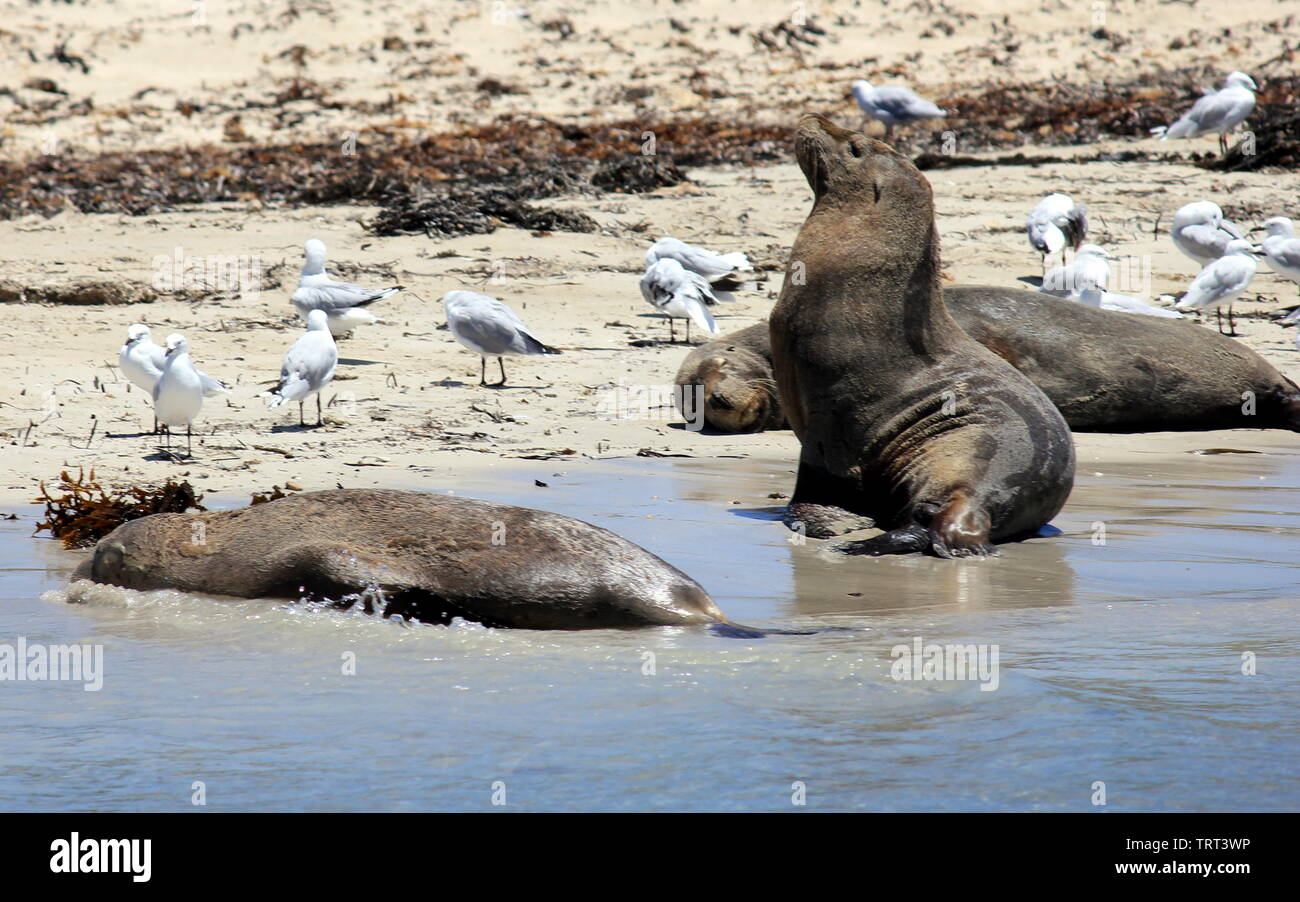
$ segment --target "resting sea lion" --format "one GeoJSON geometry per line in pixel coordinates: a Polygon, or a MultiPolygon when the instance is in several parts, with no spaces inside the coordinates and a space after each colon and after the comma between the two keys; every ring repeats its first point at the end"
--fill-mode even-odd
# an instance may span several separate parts
{"type": "MultiPolygon", "coordinates": [[[[687,355],[676,376],[676,384],[681,387],[702,386],[703,408],[706,423],[717,430],[730,433],[753,432],[784,428],[787,422],[779,402],[771,365],[771,349],[768,323],[764,321],[697,347],[687,355]]],[[[682,393],[675,394],[680,407],[682,393]]]]}
{"type": "Polygon", "coordinates": [[[770,320],[774,372],[788,420],[802,444],[798,476],[786,522],[815,536],[837,535],[870,519],[886,534],[840,547],[846,551],[871,554],[929,551],[941,557],[992,554],[991,543],[1032,536],[1061,509],[1073,484],[1074,450],[1069,428],[1047,397],[1017,370],[966,335],[947,312],[939,285],[939,248],[930,185],[912,163],[884,144],[846,130],[815,114],[802,117],[795,135],[796,156],[815,194],[814,205],[795,242],[782,293],[770,320]]]}
{"type": "Polygon", "coordinates": [[[444,624],[457,616],[491,626],[565,630],[718,623],[742,634],[762,634],[730,623],[708,594],[694,581],[649,552],[601,528],[561,515],[477,500],[410,491],[346,489],[299,494],[237,510],[181,514],[159,514],[127,522],[99,541],[91,557],[78,567],[74,577],[136,589],[170,588],[231,596],[298,598],[307,595],[336,599],[361,593],[384,608],[384,613],[444,624]]]}
{"type": "MultiPolygon", "coordinates": [[[[943,292],[948,311],[967,334],[1020,370],[1055,403],[1073,432],[1189,431],[1235,428],[1271,428],[1300,430],[1300,388],[1244,344],[1186,321],[1141,317],[1092,307],[1033,291],[991,286],[949,286],[943,292]]],[[[722,432],[745,432],[785,428],[785,416],[773,391],[770,336],[764,322],[700,346],[687,357],[677,375],[678,385],[704,385],[703,410],[707,424],[722,432]]]]}

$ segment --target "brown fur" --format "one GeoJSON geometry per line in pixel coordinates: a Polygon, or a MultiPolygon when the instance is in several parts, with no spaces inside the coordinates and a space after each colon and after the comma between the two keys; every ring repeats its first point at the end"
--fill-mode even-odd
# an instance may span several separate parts
{"type": "Polygon", "coordinates": [[[1051,402],[1019,372],[968,337],[947,312],[939,285],[939,250],[930,185],[909,161],[882,143],[848,131],[817,115],[802,118],[795,137],[796,154],[816,200],[795,242],[781,297],[769,322],[774,370],[787,418],[802,443],[799,474],[786,522],[817,537],[872,523],[889,531],[884,536],[843,547],[850,552],[871,554],[926,550],[943,557],[992,553],[991,542],[1031,536],[1059,512],[1073,484],[1074,454],[1069,429],[1051,402]]]}
{"type": "Polygon", "coordinates": [[[715,430],[730,433],[755,432],[785,427],[785,418],[778,400],[770,362],[771,357],[768,324],[763,322],[695,348],[684,360],[676,376],[676,385],[691,391],[698,386],[702,397],[705,422],[715,430]]]}
{"type": "MultiPolygon", "coordinates": [[[[1235,340],[1185,321],[1134,315],[1100,309],[1021,288],[986,286],[951,286],[944,289],[945,306],[966,334],[1016,367],[1049,397],[1074,432],[1134,432],[1258,428],[1300,430],[1300,388],[1252,350],[1235,340]]],[[[715,340],[689,355],[677,377],[700,382],[697,354],[727,358],[726,398],[747,399],[772,387],[771,346],[766,322],[715,340]],[[732,346],[746,354],[733,360],[732,346]],[[750,354],[765,363],[756,367],[750,354]]],[[[757,418],[742,418],[733,412],[751,409],[740,402],[717,413],[705,397],[705,419],[715,429],[727,432],[759,431],[757,418]]],[[[769,399],[764,429],[785,428],[785,416],[778,397],[769,399]]]]}
{"type": "Polygon", "coordinates": [[[126,523],[101,540],[74,576],[135,589],[169,588],[239,597],[340,597],[366,592],[385,612],[444,623],[457,616],[494,626],[562,630],[728,622],[699,584],[650,553],[608,531],[562,515],[477,500],[409,491],[351,489],[300,494],[238,510],[182,514],[160,514],[126,523]]]}

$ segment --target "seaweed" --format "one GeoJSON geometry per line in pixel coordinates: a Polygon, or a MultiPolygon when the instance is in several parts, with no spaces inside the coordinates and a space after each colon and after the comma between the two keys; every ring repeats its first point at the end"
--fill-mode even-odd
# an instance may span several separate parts
{"type": "Polygon", "coordinates": [[[188,481],[178,482],[170,479],[160,486],[135,486],[119,491],[107,490],[98,482],[92,469],[88,475],[82,469],[74,480],[65,470],[60,473],[58,489],[63,493],[59,495],[51,495],[44,481],[40,482],[41,497],[34,500],[45,505],[45,519],[37,523],[35,532],[48,531],[70,549],[89,547],[124,523],[134,519],[158,513],[183,513],[192,509],[202,511],[201,498],[188,481]]]}

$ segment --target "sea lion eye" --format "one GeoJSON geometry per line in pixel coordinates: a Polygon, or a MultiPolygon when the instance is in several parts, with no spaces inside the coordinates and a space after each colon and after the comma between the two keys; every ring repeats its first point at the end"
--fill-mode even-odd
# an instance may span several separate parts
{"type": "Polygon", "coordinates": [[[849,147],[850,153],[856,158],[860,158],[863,156],[863,152],[860,146],[855,142],[850,142],[849,147]]]}

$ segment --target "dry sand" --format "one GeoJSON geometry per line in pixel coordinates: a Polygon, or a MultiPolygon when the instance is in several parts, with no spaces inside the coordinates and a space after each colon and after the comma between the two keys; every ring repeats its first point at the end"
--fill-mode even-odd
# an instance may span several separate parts
{"type": "MultiPolygon", "coordinates": [[[[704,435],[677,428],[673,411],[623,421],[601,413],[610,385],[668,387],[687,348],[635,343],[668,337],[666,323],[642,303],[636,284],[648,242],[664,232],[723,251],[744,250],[772,277],[723,310],[718,325],[728,332],[768,315],[788,250],[811,197],[795,165],[691,170],[691,183],[645,195],[567,196],[547,205],[583,210],[601,225],[598,234],[534,234],[514,229],[450,239],[370,237],[360,226],[374,207],[270,208],[259,202],[199,206],[146,217],[76,213],[0,222],[0,279],[36,288],[83,278],[150,283],[156,256],[255,255],[266,267],[260,292],[209,291],[197,299],[87,306],[6,302],[0,378],[0,503],[23,503],[63,468],[92,467],[105,482],[152,482],[183,476],[202,491],[239,497],[289,482],[306,489],[381,485],[455,488],[457,474],[527,458],[625,457],[645,453],[795,460],[798,446],[790,432],[735,436],[704,435]],[[325,428],[298,429],[296,409],[267,410],[258,396],[302,326],[289,303],[306,237],[325,240],[335,269],[357,282],[408,287],[372,308],[384,320],[345,339],[325,428]],[[178,462],[157,453],[148,399],[116,370],[117,350],[134,322],[150,323],[159,343],[173,330],[187,333],[195,363],[234,389],[204,405],[194,459],[178,462]],[[451,340],[437,299],[460,286],[501,297],[562,357],[508,360],[509,388],[479,387],[479,359],[451,340]]],[[[225,140],[229,116],[211,107],[238,96],[271,99],[298,74],[327,86],[339,109],[300,99],[241,114],[240,128],[255,141],[276,141],[369,129],[419,133],[515,111],[567,118],[717,110],[782,122],[811,107],[858,122],[845,92],[851,76],[904,80],[938,101],[977,81],[1058,78],[1081,81],[1208,61],[1223,72],[1271,58],[1285,46],[1285,3],[1111,3],[1104,28],[1128,43],[1093,38],[1092,3],[1019,2],[807,4],[822,25],[841,20],[817,46],[777,53],[756,51],[751,31],[733,35],[727,25],[775,25],[790,15],[790,3],[445,3],[423,6],[308,2],[207,4],[208,25],[197,29],[175,3],[130,2],[74,8],[8,2],[0,43],[14,87],[44,76],[90,109],[9,116],[0,153],[14,159],[53,139],[84,149],[176,146],[225,140]],[[39,60],[62,40],[93,66],[88,76],[55,61],[39,60]],[[528,93],[492,96],[474,87],[486,76],[526,87],[528,93]],[[538,26],[563,17],[574,27],[568,39],[538,26]],[[283,54],[297,43],[308,47],[300,67],[283,54]],[[206,107],[188,118],[175,108],[188,98],[206,107]],[[726,96],[709,98],[696,89],[713,82],[726,96]],[[1167,48],[1176,38],[1189,44],[1173,61],[1167,48]],[[626,87],[650,86],[638,107],[626,87]],[[382,49],[396,35],[406,49],[382,49]],[[527,7],[528,21],[507,12],[527,7]]],[[[1023,233],[1024,216],[1042,194],[1061,189],[1088,203],[1095,242],[1149,264],[1151,294],[1181,291],[1196,272],[1167,236],[1173,209],[1200,198],[1276,216],[1297,202],[1295,175],[1214,173],[1180,164],[1079,162],[929,172],[934,187],[947,277],[953,282],[1012,285],[1040,271],[1023,233]]],[[[1283,451],[1297,447],[1289,433],[1237,432],[1079,437],[1080,464],[1217,447],[1283,451]]],[[[1296,300],[1296,287],[1263,267],[1238,311],[1242,339],[1290,377],[1300,379],[1300,350],[1264,313],[1296,300]]],[[[1093,157],[1094,147],[1050,150],[1055,155],[1093,157]]],[[[1115,151],[1152,143],[1115,140],[1115,151]]]]}

